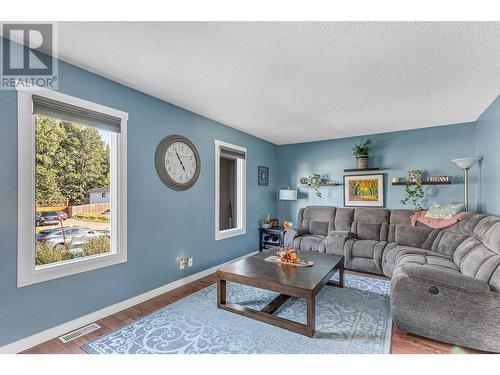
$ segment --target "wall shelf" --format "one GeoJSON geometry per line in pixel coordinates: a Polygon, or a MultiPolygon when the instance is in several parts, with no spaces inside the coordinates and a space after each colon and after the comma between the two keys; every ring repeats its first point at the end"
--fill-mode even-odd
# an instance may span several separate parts
{"type": "MultiPolygon", "coordinates": [[[[448,185],[453,183],[450,181],[422,181],[422,185],[448,185]]],[[[397,186],[403,186],[407,184],[409,182],[405,182],[402,181],[398,182],[392,182],[392,185],[397,186]]],[[[409,184],[414,185],[415,185],[414,181],[409,184]]]]}
{"type": "MultiPolygon", "coordinates": [[[[320,187],[335,186],[343,186],[343,183],[339,182],[330,182],[326,183],[322,183],[321,182],[320,187]]],[[[307,188],[312,188],[312,187],[306,184],[300,184],[297,186],[307,188]]]]}
{"type": "Polygon", "coordinates": [[[360,168],[344,169],[344,172],[358,172],[375,171],[379,170],[381,169],[376,167],[372,167],[370,168],[360,168]]]}

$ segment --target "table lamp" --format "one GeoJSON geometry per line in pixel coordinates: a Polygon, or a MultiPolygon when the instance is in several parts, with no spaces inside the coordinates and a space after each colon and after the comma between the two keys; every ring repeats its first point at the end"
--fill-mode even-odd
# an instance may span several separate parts
{"type": "Polygon", "coordinates": [[[283,216],[284,206],[284,202],[287,201],[296,201],[297,199],[297,190],[292,190],[288,189],[281,189],[279,192],[279,200],[281,201],[280,220],[280,225],[283,226],[284,217],[283,216]]]}

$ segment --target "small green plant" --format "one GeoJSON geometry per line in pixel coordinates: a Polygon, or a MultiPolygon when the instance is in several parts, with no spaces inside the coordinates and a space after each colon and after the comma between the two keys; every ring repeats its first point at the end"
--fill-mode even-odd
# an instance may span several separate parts
{"type": "Polygon", "coordinates": [[[109,215],[95,214],[77,214],[79,215],[74,215],[73,218],[83,221],[102,222],[110,222],[110,219],[109,215]]]}
{"type": "Polygon", "coordinates": [[[70,250],[72,247],[72,241],[65,244],[67,245],[59,244],[54,245],[49,241],[39,242],[37,241],[35,245],[35,263],[37,266],[55,263],[77,258],[80,258],[110,252],[110,240],[108,236],[104,235],[89,239],[89,240],[80,246],[83,251],[79,252],[71,253],[70,250]]]}
{"type": "Polygon", "coordinates": [[[364,157],[368,157],[370,149],[371,142],[372,142],[370,138],[361,138],[360,142],[359,144],[355,144],[352,149],[353,151],[353,155],[357,158],[364,157]]]}
{"type": "Polygon", "coordinates": [[[408,181],[405,186],[405,197],[401,201],[402,204],[405,205],[410,202],[413,204],[414,209],[418,211],[422,209],[420,202],[420,200],[424,197],[424,193],[422,185],[422,172],[419,170],[412,170],[408,172],[408,181]]]}
{"type": "Polygon", "coordinates": [[[90,239],[81,246],[84,252],[83,256],[90,256],[110,252],[110,240],[108,236],[103,235],[96,237],[90,239]]]}
{"type": "Polygon", "coordinates": [[[307,185],[314,188],[315,191],[317,196],[321,198],[322,196],[321,192],[320,192],[319,188],[321,185],[322,180],[320,174],[315,173],[307,178],[307,185]]]}
{"type": "Polygon", "coordinates": [[[67,260],[72,259],[71,255],[68,251],[68,246],[55,246],[48,241],[42,242],[37,241],[35,245],[35,263],[37,266],[59,262],[67,260]]]}

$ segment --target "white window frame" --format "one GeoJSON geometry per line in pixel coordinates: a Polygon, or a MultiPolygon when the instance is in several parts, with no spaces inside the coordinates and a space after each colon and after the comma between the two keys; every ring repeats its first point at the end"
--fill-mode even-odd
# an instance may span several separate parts
{"type": "Polygon", "coordinates": [[[121,263],[127,262],[127,129],[128,113],[58,92],[46,89],[17,88],[18,138],[18,269],[17,286],[21,287],[121,263]],[[33,112],[33,95],[44,97],[115,117],[120,119],[120,133],[111,133],[111,182],[110,186],[111,200],[111,249],[110,253],[98,255],[40,266],[35,266],[35,116],[33,112]]]}
{"type": "Polygon", "coordinates": [[[218,140],[215,140],[215,240],[220,240],[232,237],[246,234],[246,162],[247,152],[246,148],[218,140]],[[222,147],[245,153],[245,159],[237,159],[237,212],[237,227],[225,230],[219,230],[219,213],[220,191],[220,161],[221,147],[222,147]]]}

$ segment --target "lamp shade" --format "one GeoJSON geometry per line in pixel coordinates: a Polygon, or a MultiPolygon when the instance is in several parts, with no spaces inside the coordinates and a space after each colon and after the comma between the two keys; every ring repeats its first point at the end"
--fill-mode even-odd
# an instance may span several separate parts
{"type": "Polygon", "coordinates": [[[284,200],[293,201],[297,200],[297,190],[285,190],[285,189],[279,191],[279,200],[284,200]]]}
{"type": "Polygon", "coordinates": [[[481,160],[481,157],[471,157],[467,158],[463,158],[455,159],[451,160],[457,167],[464,170],[467,169],[471,168],[474,164],[480,160],[481,160]]]}

